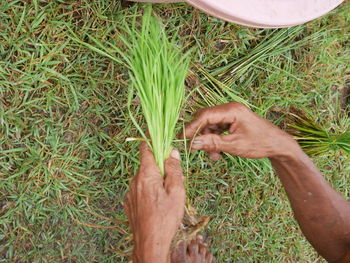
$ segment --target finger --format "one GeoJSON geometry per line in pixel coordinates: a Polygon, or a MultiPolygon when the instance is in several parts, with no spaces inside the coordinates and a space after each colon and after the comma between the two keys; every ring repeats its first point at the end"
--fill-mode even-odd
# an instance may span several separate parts
{"type": "Polygon", "coordinates": [[[147,179],[147,180],[149,184],[153,182],[159,185],[163,185],[163,177],[162,177],[159,169],[154,158],[154,156],[151,150],[146,142],[141,142],[140,147],[140,168],[139,172],[136,177],[136,182],[138,182],[138,180],[143,180],[147,179]]]}
{"type": "Polygon", "coordinates": [[[165,190],[169,193],[176,189],[179,193],[184,195],[184,182],[180,156],[179,152],[175,149],[173,149],[171,153],[169,158],[165,161],[165,179],[164,183],[165,187],[165,190]]]}
{"type": "Polygon", "coordinates": [[[207,134],[212,133],[213,129],[212,129],[207,126],[202,129],[202,134],[207,134]]]}
{"type": "Polygon", "coordinates": [[[233,145],[233,141],[235,137],[235,135],[234,134],[224,135],[210,134],[206,134],[208,135],[204,135],[196,137],[192,144],[192,150],[203,150],[209,152],[230,152],[231,149],[232,151],[233,145]]]}
{"type": "MultiPolygon", "coordinates": [[[[213,133],[218,135],[222,133],[222,131],[218,126],[220,125],[208,125],[205,129],[204,127],[203,133],[204,135],[207,134],[213,133]]],[[[221,155],[220,152],[209,152],[209,158],[212,160],[217,161],[221,159],[221,155]]]]}
{"type": "Polygon", "coordinates": [[[207,246],[202,243],[199,243],[199,254],[204,258],[205,258],[207,250],[207,246]]]}
{"type": "Polygon", "coordinates": [[[143,141],[140,145],[140,163],[141,167],[150,167],[156,169],[158,169],[153,153],[150,148],[147,142],[143,141]]]}
{"type": "Polygon", "coordinates": [[[185,126],[185,138],[193,138],[194,135],[201,131],[208,125],[218,125],[224,127],[231,123],[235,122],[236,117],[234,112],[231,110],[235,107],[237,107],[237,103],[229,103],[220,105],[208,108],[204,110],[200,110],[196,116],[194,120],[193,120],[185,126]]]}
{"type": "Polygon", "coordinates": [[[180,243],[174,250],[171,254],[171,262],[186,262],[187,244],[185,241],[181,241],[180,243]]]}
{"type": "Polygon", "coordinates": [[[206,126],[208,124],[210,112],[207,113],[199,114],[198,115],[194,120],[185,125],[185,129],[184,133],[186,138],[193,138],[196,134],[201,132],[206,126]]]}
{"type": "Polygon", "coordinates": [[[206,254],[205,260],[207,260],[204,262],[209,263],[215,263],[215,259],[214,258],[211,254],[209,250],[208,250],[206,254]]]}
{"type": "Polygon", "coordinates": [[[214,161],[217,161],[221,159],[222,157],[220,153],[221,152],[209,152],[209,158],[214,161]]]}
{"type": "Polygon", "coordinates": [[[192,240],[188,247],[188,253],[190,256],[194,256],[198,254],[199,247],[198,244],[195,239],[193,240],[192,240]]]}

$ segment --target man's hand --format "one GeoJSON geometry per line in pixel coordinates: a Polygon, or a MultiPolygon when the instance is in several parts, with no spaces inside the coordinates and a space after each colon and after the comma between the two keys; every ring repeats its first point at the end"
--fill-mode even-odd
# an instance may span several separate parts
{"type": "Polygon", "coordinates": [[[169,261],[169,251],[171,242],[181,222],[184,213],[185,195],[185,191],[183,183],[183,177],[179,152],[173,149],[171,155],[165,163],[165,180],[161,175],[151,151],[146,143],[142,142],[140,146],[141,160],[141,165],[138,173],[130,184],[130,191],[126,197],[124,208],[128,217],[133,234],[135,243],[133,259],[133,263],[141,263],[150,262],[165,263],[169,261]]]}
{"type": "Polygon", "coordinates": [[[289,135],[267,121],[261,118],[246,107],[239,103],[230,103],[208,108],[200,111],[195,119],[186,126],[185,132],[186,138],[193,138],[198,131],[201,135],[194,139],[191,149],[208,151],[213,159],[218,159],[220,152],[226,152],[238,156],[250,158],[269,158],[279,177],[291,203],[294,214],[305,236],[318,252],[329,262],[350,262],[350,203],[332,188],[312,162],[293,139],[289,135]],[[220,135],[227,130],[229,134],[220,135]]]}
{"type": "Polygon", "coordinates": [[[186,138],[193,138],[197,133],[201,134],[195,138],[192,144],[192,150],[201,150],[208,151],[212,159],[216,160],[220,158],[220,152],[225,152],[237,156],[249,158],[261,158],[282,156],[292,149],[297,149],[298,145],[289,135],[256,114],[241,103],[233,102],[200,110],[196,115],[195,119],[186,125],[185,130],[185,134],[186,138]],[[226,131],[230,134],[221,134],[226,131]]]}

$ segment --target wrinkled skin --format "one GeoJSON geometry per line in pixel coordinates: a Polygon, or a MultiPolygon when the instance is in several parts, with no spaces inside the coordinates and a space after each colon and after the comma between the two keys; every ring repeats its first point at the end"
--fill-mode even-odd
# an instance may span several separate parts
{"type": "Polygon", "coordinates": [[[184,213],[185,195],[185,191],[183,181],[183,176],[179,152],[177,150],[173,150],[170,157],[165,163],[165,180],[161,175],[151,151],[145,142],[140,144],[141,162],[139,171],[130,184],[130,190],[127,195],[124,206],[134,237],[135,246],[133,258],[134,262],[169,262],[170,258],[169,251],[171,242],[181,222],[184,213]]]}
{"type": "Polygon", "coordinates": [[[188,242],[182,241],[178,246],[172,254],[171,257],[171,263],[214,263],[216,262],[212,255],[211,254],[207,246],[203,241],[202,237],[201,236],[197,236],[196,238],[188,242]]]}
{"type": "Polygon", "coordinates": [[[278,156],[283,154],[283,148],[290,147],[295,147],[295,141],[287,134],[274,125],[254,113],[249,108],[239,103],[234,102],[199,110],[194,120],[187,124],[185,128],[185,134],[186,138],[192,138],[197,134],[192,144],[192,150],[203,150],[209,152],[211,158],[216,160],[220,158],[220,152],[225,152],[237,156],[254,159],[278,156]],[[221,135],[224,131],[228,131],[230,134],[221,135]]]}

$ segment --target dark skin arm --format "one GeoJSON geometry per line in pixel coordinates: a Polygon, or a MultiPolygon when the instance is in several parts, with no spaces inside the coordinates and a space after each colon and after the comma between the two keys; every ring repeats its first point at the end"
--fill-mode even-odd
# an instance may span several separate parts
{"type": "Polygon", "coordinates": [[[280,178],[288,196],[296,218],[304,234],[320,255],[330,262],[338,262],[348,254],[350,250],[350,204],[339,194],[335,191],[323,177],[319,170],[315,167],[311,160],[301,151],[296,151],[291,156],[276,158],[270,158],[272,163],[280,178]]]}
{"type": "Polygon", "coordinates": [[[300,148],[293,138],[275,126],[260,117],[243,105],[238,103],[230,103],[212,107],[199,111],[195,119],[186,126],[185,132],[186,138],[192,138],[198,133],[193,142],[192,150],[206,150],[212,159],[220,159],[220,152],[225,152],[237,156],[248,158],[269,158],[279,177],[290,201],[295,216],[305,236],[317,251],[321,255],[329,262],[350,262],[350,204],[332,188],[306,154],[300,148]],[[226,130],[230,134],[220,135],[226,130]]]}

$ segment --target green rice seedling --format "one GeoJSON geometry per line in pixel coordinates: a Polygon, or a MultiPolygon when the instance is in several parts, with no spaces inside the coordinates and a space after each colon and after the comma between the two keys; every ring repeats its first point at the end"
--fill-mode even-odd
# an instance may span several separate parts
{"type": "MultiPolygon", "coordinates": [[[[130,58],[127,60],[130,71],[132,89],[136,90],[138,97],[139,97],[145,119],[147,124],[150,140],[149,144],[154,154],[155,159],[160,169],[162,174],[164,174],[164,162],[168,157],[171,151],[173,140],[175,136],[175,127],[179,117],[185,94],[184,82],[188,72],[189,63],[188,54],[182,54],[181,50],[176,48],[174,41],[169,40],[159,20],[152,16],[150,6],[148,6],[143,17],[141,29],[138,29],[135,25],[128,32],[132,41],[129,45],[129,53],[130,58]]],[[[131,116],[135,125],[146,140],[147,139],[141,128],[131,114],[131,116]]],[[[129,101],[131,103],[132,94],[130,92],[129,101]]]]}
{"type": "Polygon", "coordinates": [[[172,149],[171,145],[175,136],[175,127],[178,120],[185,95],[185,80],[188,73],[190,52],[183,53],[181,48],[176,47],[175,38],[169,39],[160,21],[152,15],[152,8],[150,4],[146,6],[142,19],[141,26],[137,21],[137,15],[134,15],[130,26],[125,20],[120,28],[126,35],[117,35],[127,49],[125,51],[110,42],[106,41],[107,45],[103,44],[98,40],[87,34],[90,39],[97,45],[95,46],[80,40],[71,29],[71,39],[108,58],[119,64],[123,63],[129,70],[129,75],[131,84],[131,88],[128,101],[130,117],[142,136],[147,142],[152,150],[157,164],[164,175],[164,162],[168,157],[172,149]],[[133,98],[134,90],[137,93],[147,125],[149,136],[149,140],[137,120],[134,118],[130,108],[133,98]]]}
{"type": "Polygon", "coordinates": [[[315,156],[325,154],[332,150],[341,150],[345,153],[350,156],[350,130],[344,133],[336,133],[328,131],[314,120],[314,119],[302,110],[292,107],[287,114],[285,122],[287,127],[286,131],[295,137],[295,138],[306,153],[311,156],[315,156]]]}

